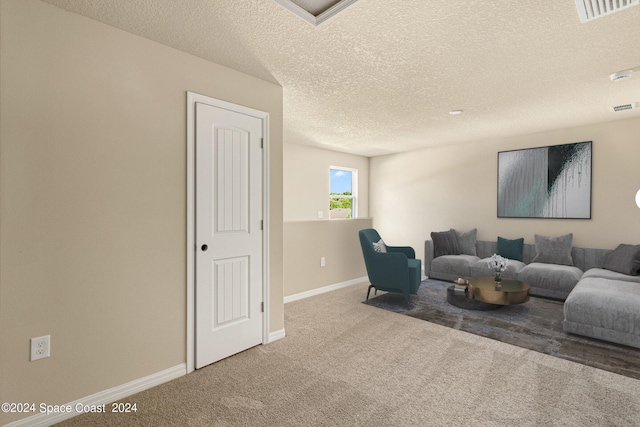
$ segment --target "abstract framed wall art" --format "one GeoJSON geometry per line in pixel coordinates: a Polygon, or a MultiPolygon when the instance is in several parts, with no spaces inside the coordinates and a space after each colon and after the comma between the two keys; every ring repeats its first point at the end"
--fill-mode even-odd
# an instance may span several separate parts
{"type": "Polygon", "coordinates": [[[498,203],[497,210],[499,218],[544,218],[591,219],[592,157],[592,141],[582,142],[527,149],[498,152],[498,203]]]}

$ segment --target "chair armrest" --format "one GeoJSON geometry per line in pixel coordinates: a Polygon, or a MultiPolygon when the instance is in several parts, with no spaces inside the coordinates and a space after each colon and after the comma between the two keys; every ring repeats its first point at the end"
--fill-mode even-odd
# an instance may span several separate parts
{"type": "Polygon", "coordinates": [[[400,252],[388,252],[386,253],[374,253],[372,259],[376,265],[384,266],[386,268],[404,268],[407,264],[408,257],[404,253],[400,252]]]}
{"type": "Polygon", "coordinates": [[[415,252],[413,248],[408,246],[387,246],[387,252],[390,253],[401,253],[405,254],[407,258],[414,259],[415,259],[415,252]]]}
{"type": "Polygon", "coordinates": [[[400,286],[408,283],[408,257],[403,253],[395,252],[389,252],[385,253],[376,253],[371,255],[369,277],[371,283],[378,288],[388,287],[392,283],[396,283],[400,286]]]}
{"type": "Polygon", "coordinates": [[[424,273],[426,276],[430,276],[430,267],[432,262],[434,258],[434,248],[433,241],[431,240],[426,240],[425,243],[425,252],[424,257],[425,255],[424,264],[424,273]]]}

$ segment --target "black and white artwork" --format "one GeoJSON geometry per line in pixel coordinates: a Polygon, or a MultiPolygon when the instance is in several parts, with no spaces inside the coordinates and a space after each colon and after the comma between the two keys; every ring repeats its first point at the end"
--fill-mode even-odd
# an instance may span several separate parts
{"type": "Polygon", "coordinates": [[[498,152],[498,217],[511,218],[546,218],[591,219],[591,189],[592,141],[502,152],[498,152]]]}

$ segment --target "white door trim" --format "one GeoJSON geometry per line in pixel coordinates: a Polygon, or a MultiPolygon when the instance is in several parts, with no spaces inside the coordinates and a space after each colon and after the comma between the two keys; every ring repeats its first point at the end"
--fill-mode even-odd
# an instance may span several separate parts
{"type": "Polygon", "coordinates": [[[266,345],[269,341],[269,234],[269,119],[268,113],[187,91],[187,211],[187,244],[186,248],[187,272],[187,342],[186,357],[187,373],[193,372],[195,368],[195,255],[196,248],[195,237],[195,103],[201,103],[258,118],[262,120],[263,136],[263,217],[264,224],[263,241],[263,299],[264,303],[262,343],[266,345]]]}

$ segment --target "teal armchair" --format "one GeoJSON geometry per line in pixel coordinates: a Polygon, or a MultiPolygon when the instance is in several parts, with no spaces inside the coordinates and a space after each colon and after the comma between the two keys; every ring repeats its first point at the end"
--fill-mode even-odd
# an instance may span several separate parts
{"type": "Polygon", "coordinates": [[[421,281],[421,260],[415,258],[415,252],[413,248],[406,246],[386,246],[386,253],[377,252],[374,248],[374,243],[379,243],[381,239],[376,229],[366,229],[358,231],[365,263],[370,283],[367,293],[368,300],[371,288],[384,291],[402,293],[408,304],[411,294],[416,294],[421,281]]]}

